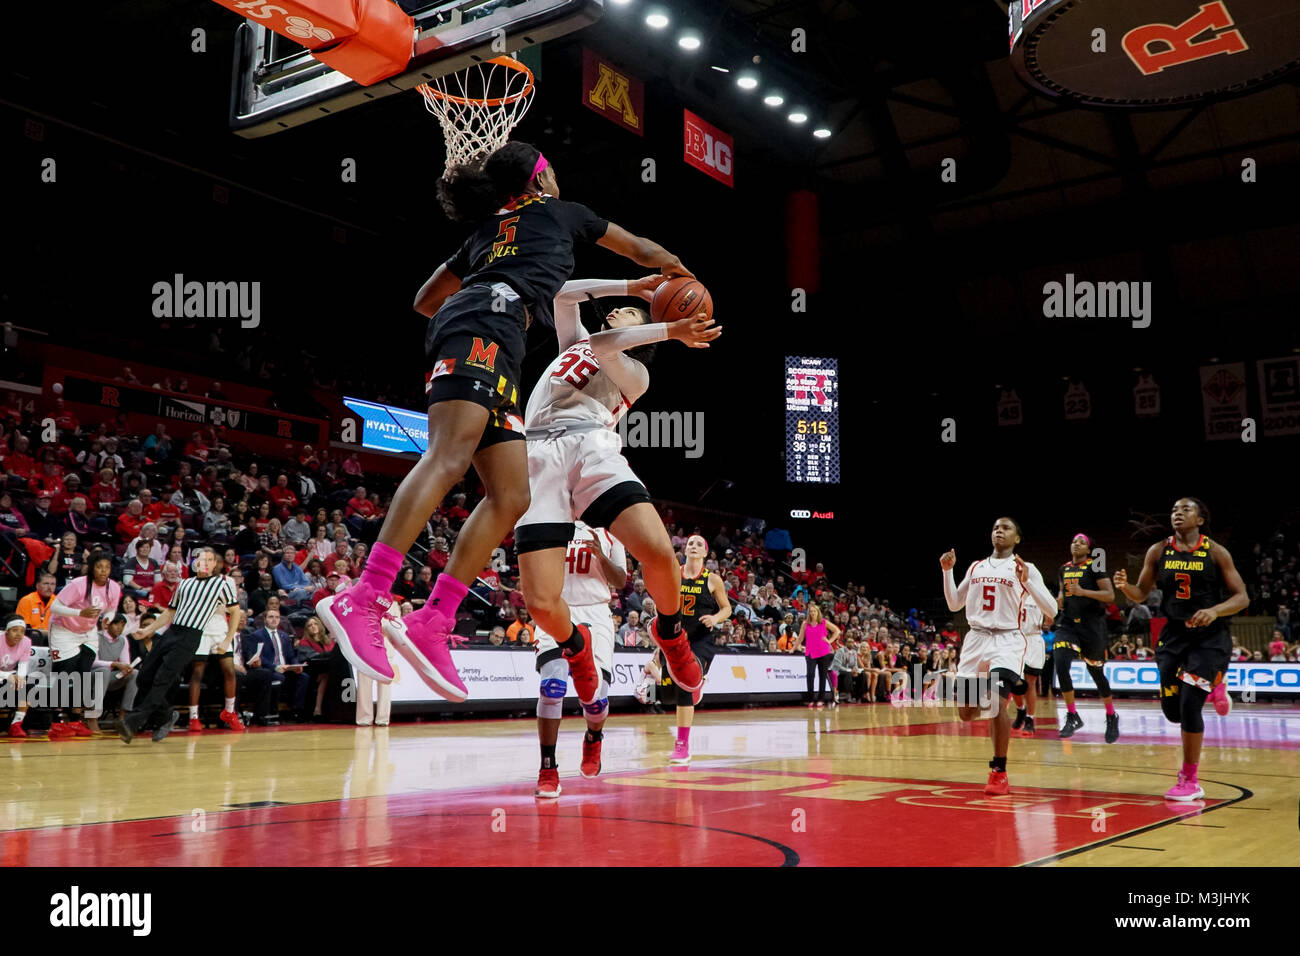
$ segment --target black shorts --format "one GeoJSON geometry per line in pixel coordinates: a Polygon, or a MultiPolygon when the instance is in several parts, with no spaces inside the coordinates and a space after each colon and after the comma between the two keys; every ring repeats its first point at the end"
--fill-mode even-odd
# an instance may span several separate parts
{"type": "Polygon", "coordinates": [[[1095,626],[1075,625],[1058,627],[1053,652],[1064,650],[1087,661],[1099,663],[1104,663],[1107,658],[1107,639],[1104,622],[1095,626]]]}
{"type": "MultiPolygon", "coordinates": [[[[691,648],[701,665],[702,672],[707,674],[717,650],[716,636],[711,629],[704,629],[703,634],[691,635],[691,648]]],[[[667,668],[664,668],[664,673],[668,678],[668,682],[677,688],[677,686],[668,673],[667,668]]]]}
{"type": "Polygon", "coordinates": [[[1183,622],[1170,620],[1162,630],[1155,651],[1162,686],[1171,686],[1180,681],[1198,686],[1209,692],[1226,677],[1232,648],[1231,632],[1227,625],[1216,623],[1207,628],[1187,628],[1183,622]]]}
{"type": "Polygon", "coordinates": [[[196,654],[194,658],[194,662],[220,661],[226,659],[233,659],[233,650],[231,650],[220,654],[212,653],[201,655],[196,654]]]}
{"type": "Polygon", "coordinates": [[[527,308],[509,287],[499,283],[494,285],[472,284],[452,295],[429,321],[425,344],[427,366],[425,389],[429,406],[448,400],[469,400],[486,408],[491,413],[478,448],[504,441],[525,439],[519,396],[528,320],[527,308]]]}

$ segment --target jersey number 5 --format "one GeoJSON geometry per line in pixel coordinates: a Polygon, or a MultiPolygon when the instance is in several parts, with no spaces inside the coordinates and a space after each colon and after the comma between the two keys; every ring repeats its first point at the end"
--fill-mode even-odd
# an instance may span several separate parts
{"type": "Polygon", "coordinates": [[[1191,579],[1189,574],[1185,573],[1175,573],[1174,577],[1177,584],[1176,598],[1180,600],[1188,600],[1191,596],[1191,589],[1190,585],[1191,579]]]}
{"type": "Polygon", "coordinates": [[[568,382],[578,389],[583,389],[590,380],[591,375],[599,371],[599,366],[585,359],[578,352],[570,352],[562,357],[559,367],[552,377],[568,382]]]}
{"type": "Polygon", "coordinates": [[[984,603],[982,607],[982,611],[993,611],[995,607],[995,603],[996,585],[985,585],[983,588],[983,595],[984,603]]]}

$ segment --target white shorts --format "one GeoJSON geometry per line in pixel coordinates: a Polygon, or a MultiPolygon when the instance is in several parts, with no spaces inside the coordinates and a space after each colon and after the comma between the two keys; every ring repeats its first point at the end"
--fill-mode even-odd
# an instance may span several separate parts
{"type": "MultiPolygon", "coordinates": [[[[612,618],[608,605],[570,606],[571,617],[574,622],[589,625],[592,637],[594,658],[598,669],[612,674],[612,661],[615,639],[612,618]]],[[[535,647],[539,655],[547,651],[556,649],[558,645],[554,638],[537,626],[535,633],[536,640],[535,647]]]]}
{"type": "Polygon", "coordinates": [[[531,504],[517,524],[517,528],[530,525],[567,524],[581,518],[594,501],[607,491],[624,482],[640,482],[623,455],[619,433],[609,429],[594,429],[547,440],[529,441],[527,450],[531,504]]]}
{"type": "MultiPolygon", "coordinates": [[[[958,666],[957,677],[962,678],[977,677],[983,663],[987,662],[989,671],[1001,668],[1012,671],[1019,676],[1023,676],[1023,669],[1030,642],[1020,631],[1005,631],[995,632],[971,629],[963,640],[958,666]]],[[[1041,639],[1036,642],[1042,648],[1041,639]]]]}
{"type": "Polygon", "coordinates": [[[1042,671],[1045,663],[1045,644],[1040,635],[1025,635],[1028,645],[1024,663],[1024,667],[1042,671]]]}

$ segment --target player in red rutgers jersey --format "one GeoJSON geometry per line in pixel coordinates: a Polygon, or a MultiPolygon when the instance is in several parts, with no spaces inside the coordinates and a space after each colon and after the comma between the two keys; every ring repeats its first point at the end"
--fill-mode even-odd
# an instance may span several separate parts
{"type": "Polygon", "coordinates": [[[1025,562],[1013,551],[1021,539],[1020,528],[1012,518],[1003,517],[996,520],[991,534],[993,554],[972,564],[960,584],[954,583],[955,552],[951,550],[940,557],[945,598],[950,611],[967,608],[968,631],[962,643],[957,675],[959,694],[958,716],[964,723],[990,715],[994,752],[985,794],[1000,795],[1009,793],[1006,766],[1010,735],[1010,720],[1004,702],[1011,693],[1022,694],[1027,689],[1023,674],[1030,643],[1021,630],[1021,613],[1024,602],[1033,600],[1046,616],[1056,612],[1056,601],[1035,566],[1025,562]],[[992,715],[984,714],[978,702],[984,691],[980,684],[987,679],[998,688],[992,715]]]}
{"type": "Polygon", "coordinates": [[[475,576],[529,505],[528,463],[517,402],[526,330],[533,318],[552,326],[552,301],[573,270],[575,245],[592,242],[666,275],[690,276],[678,257],[652,241],[634,236],[582,205],[561,200],[555,172],[535,146],[509,141],[478,163],[454,167],[437,183],[439,201],[451,218],[476,225],[459,250],[436,269],[417,294],[413,308],[430,319],[426,332],[428,448],[399,486],[360,579],[349,590],[319,602],[317,612],[354,668],[385,684],[395,677],[383,643],[387,635],[437,693],[458,702],[469,694],[451,657],[449,642],[457,609],[475,576]],[[385,613],[391,606],[389,594],[405,557],[431,513],[473,464],[487,493],[464,524],[448,562],[424,607],[399,621],[385,613]]]}
{"type": "Polygon", "coordinates": [[[1161,680],[1161,708],[1168,720],[1181,726],[1183,761],[1176,784],[1166,792],[1166,799],[1182,802],[1197,800],[1205,795],[1197,779],[1204,732],[1202,706],[1208,697],[1222,717],[1232,709],[1225,684],[1232,644],[1230,630],[1222,619],[1245,609],[1250,604],[1245,586],[1228,551],[1202,532],[1210,517],[1204,504],[1194,497],[1176,500],[1171,516],[1172,536],[1148,548],[1137,585],[1129,585],[1125,568],[1115,571],[1114,585],[1134,603],[1142,603],[1157,585],[1162,593],[1161,609],[1167,621],[1154,652],[1161,680]],[[1230,593],[1220,601],[1224,588],[1230,593]]]}

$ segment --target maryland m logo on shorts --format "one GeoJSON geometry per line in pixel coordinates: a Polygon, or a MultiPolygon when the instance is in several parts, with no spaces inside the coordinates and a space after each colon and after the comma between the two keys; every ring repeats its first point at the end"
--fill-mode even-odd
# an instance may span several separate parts
{"type": "Polygon", "coordinates": [[[476,336],[473,340],[469,355],[465,363],[466,365],[481,368],[491,372],[495,372],[495,363],[499,349],[499,343],[493,342],[485,346],[483,339],[476,336]]]}

